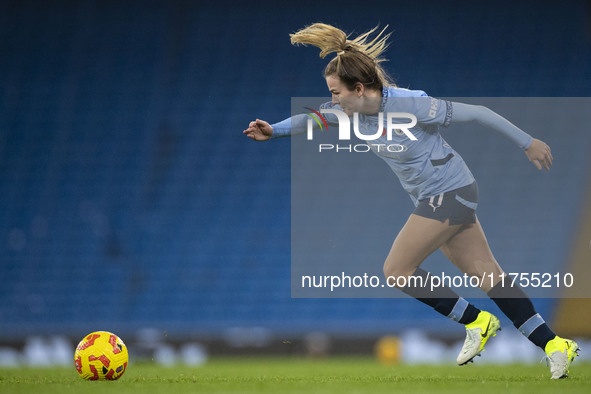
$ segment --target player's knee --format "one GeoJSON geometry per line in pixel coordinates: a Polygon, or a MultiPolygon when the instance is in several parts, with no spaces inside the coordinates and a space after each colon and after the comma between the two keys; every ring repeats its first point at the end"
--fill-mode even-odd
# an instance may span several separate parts
{"type": "Polygon", "coordinates": [[[384,263],[383,268],[383,273],[386,279],[391,276],[395,275],[397,271],[396,268],[396,264],[395,264],[390,261],[386,260],[384,263]]]}
{"type": "Polygon", "coordinates": [[[404,287],[404,283],[407,283],[409,278],[413,275],[416,270],[416,267],[387,260],[384,264],[383,269],[384,276],[390,287],[404,287]]]}

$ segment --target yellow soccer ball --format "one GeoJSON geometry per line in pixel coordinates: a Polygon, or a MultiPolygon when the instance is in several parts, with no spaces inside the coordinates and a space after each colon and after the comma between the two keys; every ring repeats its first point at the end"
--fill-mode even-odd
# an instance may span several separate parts
{"type": "Polygon", "coordinates": [[[74,357],[75,361],[75,368],[83,379],[90,380],[116,380],[120,378],[126,370],[128,363],[128,352],[126,347],[122,340],[113,333],[102,331],[97,331],[86,336],[77,346],[74,357]]]}

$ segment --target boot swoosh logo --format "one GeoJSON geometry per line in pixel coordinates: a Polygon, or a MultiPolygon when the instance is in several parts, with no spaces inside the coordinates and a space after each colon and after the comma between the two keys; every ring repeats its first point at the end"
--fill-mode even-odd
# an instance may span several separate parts
{"type": "Polygon", "coordinates": [[[483,339],[487,336],[488,331],[490,324],[490,319],[489,321],[486,328],[484,332],[480,334],[483,339]]]}

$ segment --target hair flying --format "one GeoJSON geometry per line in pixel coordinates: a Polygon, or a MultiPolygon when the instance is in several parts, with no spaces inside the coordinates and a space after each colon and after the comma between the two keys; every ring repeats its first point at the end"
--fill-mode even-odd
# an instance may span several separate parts
{"type": "Polygon", "coordinates": [[[384,27],[372,40],[369,36],[377,30],[377,26],[353,39],[349,40],[349,35],[334,26],[322,23],[315,23],[300,30],[290,35],[292,45],[313,45],[320,49],[320,57],[324,58],[331,53],[336,52],[337,56],[329,62],[324,71],[324,76],[337,75],[351,90],[358,82],[371,89],[380,89],[384,86],[395,85],[391,78],[379,64],[385,60],[381,56],[388,47],[388,40],[391,33],[384,34],[388,26],[384,27]]]}

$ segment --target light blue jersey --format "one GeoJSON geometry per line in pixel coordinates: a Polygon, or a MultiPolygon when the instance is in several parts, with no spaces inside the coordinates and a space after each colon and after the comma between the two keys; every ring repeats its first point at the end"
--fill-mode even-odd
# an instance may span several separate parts
{"type": "MultiPolygon", "coordinates": [[[[385,161],[397,176],[402,186],[409,194],[415,204],[420,200],[438,195],[473,183],[475,179],[462,158],[443,138],[439,132],[439,127],[446,127],[455,122],[478,121],[508,137],[523,149],[527,149],[533,138],[499,115],[485,107],[452,102],[429,97],[424,91],[403,89],[394,87],[384,87],[380,113],[411,113],[417,118],[417,124],[408,130],[417,138],[413,141],[401,131],[392,133],[392,139],[388,140],[385,134],[381,137],[368,143],[373,152],[385,161]],[[395,144],[397,149],[390,151],[382,147],[395,144]]],[[[307,124],[307,115],[298,115],[273,125],[273,138],[305,132],[307,124]]],[[[362,134],[369,135],[375,134],[378,127],[378,116],[359,114],[359,130],[362,134]]],[[[331,124],[339,125],[335,114],[326,114],[325,119],[331,124]]],[[[338,105],[324,103],[320,109],[341,109],[338,105]]],[[[405,118],[394,123],[408,123],[409,119],[405,118]]]]}
{"type": "MultiPolygon", "coordinates": [[[[387,113],[397,112],[410,113],[416,116],[418,124],[409,130],[418,140],[414,141],[402,132],[392,134],[392,138],[389,142],[385,135],[369,144],[373,152],[385,161],[397,176],[402,186],[409,194],[415,203],[422,199],[427,198],[474,183],[474,178],[461,156],[446,142],[438,131],[439,126],[447,127],[451,122],[453,108],[451,102],[428,97],[424,91],[413,91],[391,87],[384,89],[384,98],[380,112],[387,113]],[[380,144],[395,144],[400,147],[401,152],[390,152],[386,149],[380,149],[380,144]]],[[[359,115],[360,129],[365,128],[361,133],[368,134],[376,131],[378,124],[378,116],[359,115]]],[[[409,119],[401,119],[399,123],[406,123],[409,119]]]]}

